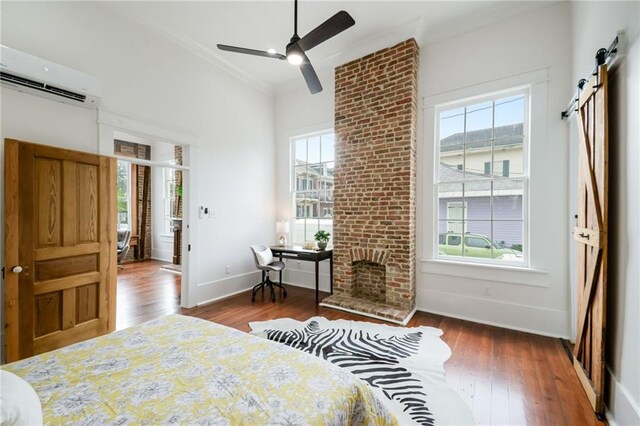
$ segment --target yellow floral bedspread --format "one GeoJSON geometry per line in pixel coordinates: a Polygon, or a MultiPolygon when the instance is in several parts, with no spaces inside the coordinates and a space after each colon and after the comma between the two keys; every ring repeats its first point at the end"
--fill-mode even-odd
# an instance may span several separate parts
{"type": "Polygon", "coordinates": [[[171,315],[121,331],[7,365],[3,368],[21,377],[31,384],[41,400],[45,424],[115,424],[119,425],[134,424],[271,425],[369,425],[396,424],[395,418],[369,390],[364,382],[320,359],[289,347],[207,321],[178,315],[171,315]]]}

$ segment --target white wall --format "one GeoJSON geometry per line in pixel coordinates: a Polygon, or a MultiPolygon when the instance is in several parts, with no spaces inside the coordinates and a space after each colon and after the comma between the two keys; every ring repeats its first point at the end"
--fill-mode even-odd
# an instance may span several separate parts
{"type": "MultiPolygon", "coordinates": [[[[418,133],[418,216],[417,239],[418,246],[417,307],[421,309],[550,335],[569,336],[569,293],[567,260],[570,237],[566,219],[568,212],[568,173],[565,165],[568,160],[567,127],[557,119],[571,93],[570,74],[570,13],[566,3],[547,7],[461,35],[429,43],[421,40],[434,40],[433,34],[426,31],[420,40],[419,98],[423,100],[446,97],[447,93],[468,92],[478,85],[490,86],[500,79],[536,69],[548,79],[548,87],[542,87],[544,102],[540,137],[532,143],[531,174],[532,178],[531,209],[532,232],[537,236],[532,246],[531,264],[535,271],[525,272],[435,264],[426,260],[431,256],[433,210],[432,169],[433,136],[425,133],[422,121],[418,133]],[[488,297],[481,295],[485,285],[490,285],[492,296],[488,297]]],[[[325,89],[321,96],[309,97],[303,86],[287,84],[276,100],[277,183],[279,216],[290,215],[288,158],[289,154],[288,139],[292,135],[325,128],[333,122],[333,103],[332,72],[321,76],[325,89]]],[[[296,267],[287,266],[293,271],[284,277],[300,279],[300,274],[294,274],[296,267]]]]}
{"type": "MultiPolygon", "coordinates": [[[[573,61],[572,82],[582,79],[593,69],[595,52],[600,48],[607,47],[618,31],[624,30],[627,46],[624,58],[609,72],[610,102],[609,118],[610,140],[610,158],[609,263],[607,335],[606,356],[609,382],[606,402],[612,424],[629,425],[640,425],[640,303],[639,279],[640,275],[640,245],[638,220],[640,216],[640,173],[638,167],[640,160],[640,110],[639,106],[640,90],[640,2],[574,2],[572,6],[573,36],[573,61]]],[[[572,137],[571,146],[577,158],[577,139],[572,137]]],[[[577,126],[573,118],[567,126],[577,126]]]]}
{"type": "MultiPolygon", "coordinates": [[[[196,190],[194,205],[204,205],[216,210],[216,219],[194,220],[191,224],[191,262],[197,266],[189,284],[190,305],[228,294],[252,286],[259,278],[248,248],[251,243],[275,240],[275,213],[271,207],[274,197],[274,111],[272,94],[258,91],[191,53],[101,3],[16,3],[2,2],[1,40],[3,44],[91,74],[101,79],[104,93],[102,107],[126,115],[184,130],[196,136],[191,156],[192,176],[196,190]],[[225,265],[230,265],[230,274],[225,274],[225,265]]],[[[1,136],[91,152],[98,152],[97,112],[63,104],[2,88],[1,136]]]]}

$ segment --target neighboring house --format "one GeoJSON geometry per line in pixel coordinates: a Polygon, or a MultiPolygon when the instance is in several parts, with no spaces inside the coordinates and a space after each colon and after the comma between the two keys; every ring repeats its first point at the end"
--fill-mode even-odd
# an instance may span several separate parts
{"type": "Polygon", "coordinates": [[[491,184],[489,180],[492,177],[517,178],[523,176],[523,124],[495,127],[493,158],[493,172],[491,167],[492,159],[492,129],[482,129],[466,133],[466,141],[463,133],[457,133],[440,140],[440,166],[439,175],[442,182],[461,182],[466,171],[466,180],[478,180],[472,184],[467,183],[463,193],[461,185],[456,184],[446,185],[447,191],[440,193],[439,212],[440,221],[438,229],[440,233],[449,232],[468,232],[485,235],[493,239],[499,245],[509,247],[522,245],[522,199],[522,181],[507,179],[494,181],[493,196],[493,219],[504,221],[492,230],[491,213],[491,184]]]}
{"type": "Polygon", "coordinates": [[[296,198],[296,217],[331,218],[333,215],[333,203],[334,169],[329,167],[327,163],[313,164],[308,164],[304,161],[296,160],[295,184],[296,192],[299,192],[299,197],[296,198]]]}

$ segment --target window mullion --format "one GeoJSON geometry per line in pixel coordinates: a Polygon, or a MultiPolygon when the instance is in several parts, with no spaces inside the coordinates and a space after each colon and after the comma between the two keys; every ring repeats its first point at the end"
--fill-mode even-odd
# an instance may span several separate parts
{"type": "Polygon", "coordinates": [[[492,103],[492,130],[491,153],[491,170],[490,193],[489,207],[490,209],[490,241],[491,239],[490,249],[491,259],[494,260],[494,219],[493,215],[494,207],[494,198],[493,193],[494,185],[495,169],[494,171],[495,163],[495,141],[496,137],[495,124],[495,99],[492,103]]]}
{"type": "Polygon", "coordinates": [[[461,238],[462,250],[462,256],[465,257],[466,242],[464,237],[466,233],[467,223],[465,219],[466,215],[465,212],[466,204],[465,206],[466,197],[465,193],[466,191],[467,171],[467,109],[466,105],[464,109],[463,132],[463,170],[462,197],[462,234],[461,238]]]}

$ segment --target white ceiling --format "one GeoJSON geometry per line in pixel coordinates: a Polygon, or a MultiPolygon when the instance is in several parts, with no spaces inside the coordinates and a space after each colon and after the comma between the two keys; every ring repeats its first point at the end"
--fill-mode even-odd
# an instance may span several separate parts
{"type": "MultiPolygon", "coordinates": [[[[108,4],[120,12],[165,35],[197,54],[254,85],[268,90],[274,86],[301,77],[299,69],[283,61],[220,51],[215,45],[220,43],[262,50],[273,48],[282,54],[293,32],[293,1],[286,1],[226,1],[193,2],[181,1],[159,2],[116,2],[108,4]]],[[[545,2],[447,1],[310,1],[300,0],[299,5],[298,33],[301,37],[341,9],[346,10],[356,20],[356,25],[310,51],[308,55],[318,73],[410,37],[415,37],[420,41],[431,40],[454,35],[545,5],[545,2]]]]}

